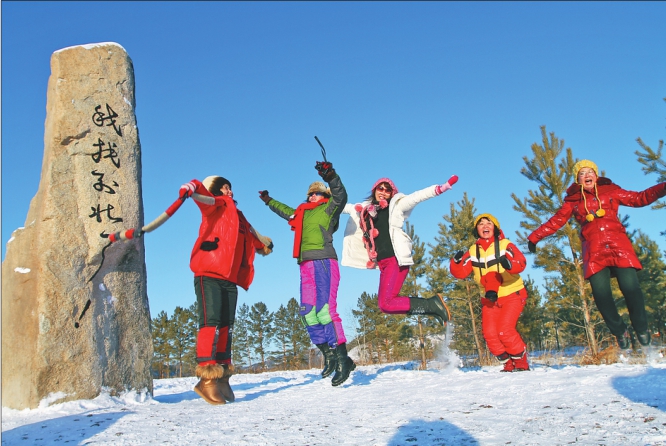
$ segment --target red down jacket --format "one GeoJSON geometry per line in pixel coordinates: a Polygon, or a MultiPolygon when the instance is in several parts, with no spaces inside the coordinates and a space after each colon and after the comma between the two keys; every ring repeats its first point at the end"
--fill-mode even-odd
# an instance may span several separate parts
{"type": "Polygon", "coordinates": [[[582,192],[579,184],[573,183],[567,190],[563,205],[557,213],[528,236],[528,240],[535,244],[544,238],[551,235],[564,226],[572,215],[581,224],[580,237],[582,245],[584,274],[586,279],[608,266],[642,269],[642,267],[626,234],[626,230],[618,218],[618,206],[642,207],[650,204],[666,194],[666,183],[660,183],[641,192],[626,191],[607,178],[600,176],[597,180],[598,200],[593,192],[586,191],[582,192]],[[588,209],[592,214],[600,208],[599,200],[605,213],[604,217],[596,217],[591,221],[587,222],[588,209]]]}
{"type": "MultiPolygon", "coordinates": [[[[264,244],[256,238],[250,230],[250,225],[243,215],[237,208],[232,198],[227,196],[217,196],[213,205],[196,202],[202,213],[202,220],[199,231],[199,235],[196,241],[191,254],[190,267],[196,276],[207,276],[227,280],[238,285],[247,290],[252,282],[254,274],[253,262],[255,255],[255,250],[263,248],[264,244]],[[209,242],[206,250],[201,249],[204,242],[209,242]]],[[[196,193],[208,196],[213,196],[199,180],[192,180],[196,185],[196,193]]]]}

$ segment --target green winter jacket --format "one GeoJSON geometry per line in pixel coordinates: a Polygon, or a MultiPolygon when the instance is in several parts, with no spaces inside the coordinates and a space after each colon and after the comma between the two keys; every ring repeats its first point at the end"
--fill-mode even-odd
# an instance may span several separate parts
{"type": "MultiPolygon", "coordinates": [[[[331,191],[331,198],[325,203],[310,210],[306,210],[303,219],[300,253],[298,260],[299,264],[307,260],[332,259],[338,259],[337,254],[333,246],[333,233],[338,229],[340,216],[348,198],[346,190],[338,174],[328,183],[331,191]]],[[[269,208],[278,215],[288,221],[295,213],[296,209],[286,205],[272,198],[268,203],[269,208]]]]}

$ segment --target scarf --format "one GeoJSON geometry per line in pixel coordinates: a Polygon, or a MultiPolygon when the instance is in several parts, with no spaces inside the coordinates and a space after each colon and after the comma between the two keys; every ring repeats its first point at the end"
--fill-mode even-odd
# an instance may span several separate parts
{"type": "Polygon", "coordinates": [[[328,199],[325,198],[316,202],[309,202],[299,205],[287,223],[291,226],[291,230],[295,232],[293,252],[293,258],[300,258],[300,254],[303,228],[303,220],[305,211],[311,210],[320,205],[327,203],[328,199]]]}

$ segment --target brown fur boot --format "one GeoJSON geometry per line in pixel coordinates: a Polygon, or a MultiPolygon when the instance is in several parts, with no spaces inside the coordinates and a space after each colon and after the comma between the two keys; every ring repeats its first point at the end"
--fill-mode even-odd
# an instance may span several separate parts
{"type": "Polygon", "coordinates": [[[200,377],[199,383],[198,381],[193,390],[207,402],[214,405],[220,405],[226,403],[224,396],[221,392],[218,385],[219,380],[223,377],[225,370],[220,364],[209,364],[204,366],[198,365],[195,371],[196,376],[200,377]]]}
{"type": "Polygon", "coordinates": [[[218,381],[218,386],[221,393],[224,397],[227,402],[235,402],[235,396],[232,389],[229,384],[229,379],[234,373],[234,366],[231,364],[223,364],[224,369],[224,373],[222,377],[218,381]]]}

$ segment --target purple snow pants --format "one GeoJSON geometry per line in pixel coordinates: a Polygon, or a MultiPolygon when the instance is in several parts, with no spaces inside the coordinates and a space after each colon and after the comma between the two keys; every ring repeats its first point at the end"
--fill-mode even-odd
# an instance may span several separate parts
{"type": "Polygon", "coordinates": [[[326,343],[334,349],[339,344],[347,343],[343,329],[341,319],[337,311],[337,294],[340,278],[338,262],[334,259],[306,260],[300,264],[301,288],[300,316],[306,327],[312,342],[316,345],[326,343]]]}

